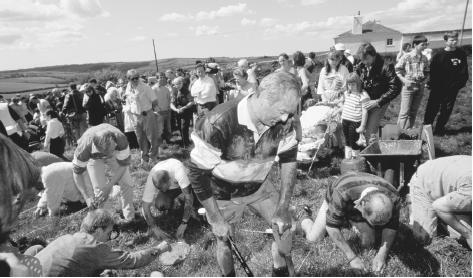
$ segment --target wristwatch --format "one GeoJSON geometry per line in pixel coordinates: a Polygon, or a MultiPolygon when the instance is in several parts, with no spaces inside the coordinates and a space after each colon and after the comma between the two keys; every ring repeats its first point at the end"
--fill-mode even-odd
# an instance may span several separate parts
{"type": "Polygon", "coordinates": [[[181,223],[182,224],[183,224],[187,225],[189,221],[188,220],[186,221],[182,220],[181,223]]]}

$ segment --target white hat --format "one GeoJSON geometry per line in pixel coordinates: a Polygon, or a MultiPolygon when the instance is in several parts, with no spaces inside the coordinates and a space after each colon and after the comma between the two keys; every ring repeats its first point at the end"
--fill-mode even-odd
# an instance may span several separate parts
{"type": "Polygon", "coordinates": [[[335,50],[339,51],[344,50],[342,51],[346,50],[345,45],[342,43],[338,43],[334,45],[335,49],[335,50]]]}

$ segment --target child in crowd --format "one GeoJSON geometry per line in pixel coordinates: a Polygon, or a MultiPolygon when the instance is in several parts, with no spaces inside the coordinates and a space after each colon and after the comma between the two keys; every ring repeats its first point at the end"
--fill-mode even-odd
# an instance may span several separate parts
{"type": "Polygon", "coordinates": [[[366,91],[362,91],[362,82],[359,76],[355,73],[349,73],[347,80],[347,89],[344,93],[345,98],[342,113],[342,126],[344,135],[346,140],[345,153],[345,158],[348,159],[358,156],[361,147],[359,144],[360,135],[364,132],[367,120],[368,112],[366,105],[370,98],[366,91]]]}
{"type": "Polygon", "coordinates": [[[65,133],[64,128],[62,124],[58,119],[58,113],[53,110],[47,110],[45,118],[47,122],[46,134],[44,142],[44,149],[57,156],[62,158],[64,153],[65,147],[64,135],[65,133]]]}

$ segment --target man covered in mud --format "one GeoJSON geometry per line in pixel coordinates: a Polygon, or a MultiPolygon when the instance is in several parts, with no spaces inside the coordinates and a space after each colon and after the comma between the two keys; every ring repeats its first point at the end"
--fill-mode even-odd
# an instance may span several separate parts
{"type": "Polygon", "coordinates": [[[195,129],[191,136],[195,146],[191,153],[189,177],[194,191],[207,212],[207,218],[217,239],[217,261],[224,276],[236,276],[229,241],[231,225],[241,219],[246,206],[256,211],[273,227],[275,241],[272,245],[273,269],[273,276],[285,276],[294,275],[291,257],[292,241],[291,227],[292,219],[288,209],[295,182],[297,145],[293,117],[297,110],[300,88],[298,81],[294,75],[283,72],[269,74],[263,79],[257,92],[251,94],[240,100],[235,100],[219,105],[196,123],[195,129]],[[268,178],[268,174],[278,168],[273,166],[278,163],[281,183],[272,183],[268,178]]]}

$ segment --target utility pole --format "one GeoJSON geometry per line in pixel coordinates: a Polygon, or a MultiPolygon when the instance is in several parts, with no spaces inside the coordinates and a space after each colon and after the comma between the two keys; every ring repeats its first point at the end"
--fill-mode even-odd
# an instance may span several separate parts
{"type": "Polygon", "coordinates": [[[158,63],[157,59],[155,46],[154,39],[152,39],[153,45],[154,54],[155,58],[155,62],[157,73],[159,72],[158,63]]]}
{"type": "Polygon", "coordinates": [[[460,44],[459,42],[460,47],[462,45],[463,35],[465,23],[467,12],[468,6],[469,4],[469,0],[467,0],[466,3],[465,11],[463,21],[461,32],[460,39],[460,44]]]}

